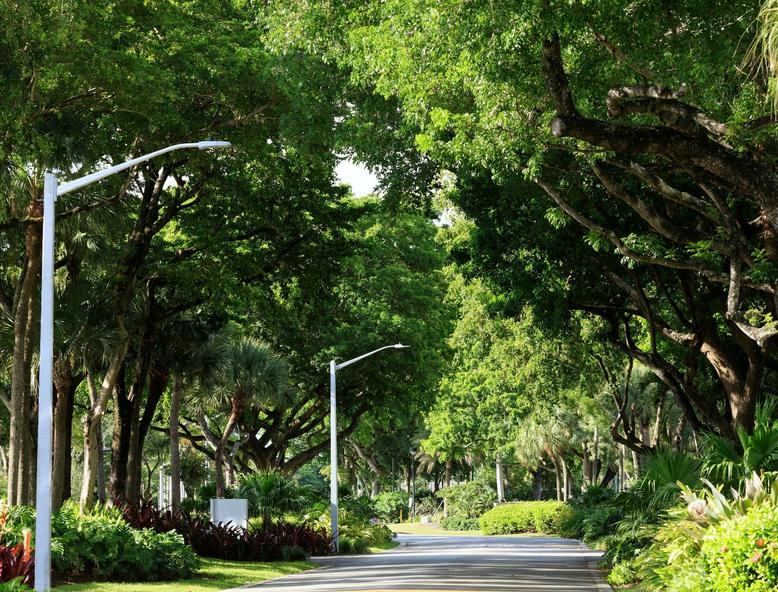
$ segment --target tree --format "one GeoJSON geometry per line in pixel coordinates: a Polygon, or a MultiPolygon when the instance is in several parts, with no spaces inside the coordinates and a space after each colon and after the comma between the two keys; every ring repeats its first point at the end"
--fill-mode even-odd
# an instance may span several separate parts
{"type": "Polygon", "coordinates": [[[646,4],[625,11],[622,2],[603,2],[587,6],[550,2],[528,2],[496,7],[492,2],[406,2],[394,0],[361,12],[358,2],[336,10],[328,3],[287,3],[277,11],[301,17],[286,44],[295,44],[299,30],[320,40],[320,52],[350,72],[352,84],[399,102],[419,151],[456,175],[455,202],[475,221],[481,234],[473,252],[476,265],[518,299],[533,298],[533,304],[562,303],[557,309],[582,310],[605,319],[610,327],[609,342],[648,368],[667,386],[692,427],[717,431],[732,439],[738,426],[751,427],[764,376],[775,365],[770,345],[775,336],[775,233],[777,225],[771,121],[760,101],[765,89],[762,78],[752,82],[738,72],[757,11],[753,3],[676,2],[672,11],[658,13],[646,4]]]}
{"type": "Polygon", "coordinates": [[[230,344],[227,350],[224,368],[218,377],[213,389],[206,394],[207,398],[198,414],[199,423],[203,433],[214,451],[215,479],[217,497],[224,497],[226,491],[225,464],[230,465],[240,443],[239,441],[232,450],[228,450],[230,438],[236,430],[241,428],[244,416],[252,412],[250,408],[265,405],[279,405],[289,399],[290,386],[287,365],[272,352],[269,345],[250,338],[243,338],[230,344]],[[208,415],[208,411],[218,411],[229,406],[229,412],[224,414],[223,427],[216,432],[212,427],[208,415]]]}

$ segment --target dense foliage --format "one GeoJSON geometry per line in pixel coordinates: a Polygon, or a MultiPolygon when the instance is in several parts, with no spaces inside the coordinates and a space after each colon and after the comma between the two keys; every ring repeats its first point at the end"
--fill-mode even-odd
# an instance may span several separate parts
{"type": "Polygon", "coordinates": [[[774,499],[752,495],[756,480],[771,482],[778,471],[778,297],[778,140],[776,134],[778,5],[775,0],[678,0],[667,6],[645,1],[331,0],[0,1],[0,187],[0,473],[10,506],[0,521],[0,576],[29,570],[17,560],[22,529],[32,525],[37,384],[43,173],[51,170],[64,182],[168,145],[219,137],[234,146],[222,152],[179,151],[60,197],[57,207],[52,496],[58,571],[75,577],[167,579],[190,574],[199,555],[236,559],[295,558],[328,550],[329,365],[398,341],[411,348],[383,352],[337,372],[341,549],[357,553],[392,536],[379,522],[428,515],[454,530],[480,525],[486,533],[554,531],[603,547],[613,584],[642,583],[657,590],[760,591],[775,585],[774,499]],[[215,525],[191,510],[206,511],[210,497],[247,497],[251,529],[215,525]],[[345,157],[368,166],[379,178],[379,194],[357,198],[336,181],[335,166],[345,157]],[[123,511],[103,509],[108,499],[123,511]]]}

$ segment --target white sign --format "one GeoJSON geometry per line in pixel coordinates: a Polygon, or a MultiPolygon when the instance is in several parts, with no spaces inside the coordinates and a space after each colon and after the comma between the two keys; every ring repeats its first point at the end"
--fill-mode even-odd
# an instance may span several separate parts
{"type": "Polygon", "coordinates": [[[213,498],[210,501],[210,511],[211,521],[216,524],[224,524],[229,522],[233,525],[248,528],[248,499],[235,499],[213,498]]]}

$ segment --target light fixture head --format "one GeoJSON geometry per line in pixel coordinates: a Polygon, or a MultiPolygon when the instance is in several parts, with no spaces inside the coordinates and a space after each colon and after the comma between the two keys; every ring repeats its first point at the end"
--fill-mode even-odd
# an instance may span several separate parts
{"type": "Polygon", "coordinates": [[[409,348],[409,346],[399,343],[392,346],[396,349],[400,349],[409,348]]]}
{"type": "Polygon", "coordinates": [[[203,141],[197,142],[197,148],[201,150],[229,147],[233,144],[227,141],[221,141],[207,140],[203,141]]]}

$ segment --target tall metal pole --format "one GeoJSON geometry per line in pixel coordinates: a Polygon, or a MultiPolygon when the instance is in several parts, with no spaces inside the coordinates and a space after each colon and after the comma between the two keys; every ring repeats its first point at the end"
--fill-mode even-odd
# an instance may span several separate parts
{"type": "Polygon", "coordinates": [[[330,462],[330,507],[331,529],[333,544],[333,550],[337,553],[339,548],[338,529],[338,484],[337,461],[337,430],[336,407],[336,378],[337,366],[335,360],[330,361],[330,462]]]}
{"type": "Polygon", "coordinates": [[[415,520],[416,514],[416,492],[415,479],[416,473],[415,468],[415,455],[417,451],[415,447],[409,448],[410,456],[410,485],[411,485],[409,493],[411,497],[410,509],[411,521],[415,520]]]}
{"type": "Polygon", "coordinates": [[[51,586],[50,577],[51,550],[52,460],[52,419],[53,399],[52,395],[53,349],[54,262],[54,228],[57,191],[57,180],[54,174],[47,172],[44,178],[44,200],[42,250],[40,336],[39,389],[37,451],[36,518],[35,558],[35,590],[39,592],[48,592],[51,586]]]}
{"type": "Polygon", "coordinates": [[[502,503],[505,502],[505,498],[503,482],[502,466],[502,462],[499,453],[496,456],[496,481],[497,489],[498,503],[502,503]]]}
{"type": "Polygon", "coordinates": [[[53,361],[53,334],[55,214],[55,206],[58,195],[63,195],[164,154],[177,150],[190,148],[204,150],[231,146],[230,142],[209,140],[200,142],[177,144],[162,149],[59,185],[56,176],[50,172],[46,172],[44,178],[44,201],[41,288],[41,312],[37,454],[35,556],[35,592],[48,592],[51,586],[50,577],[51,553],[51,520],[52,502],[51,493],[52,471],[53,361]]]}
{"type": "Polygon", "coordinates": [[[333,359],[330,363],[330,465],[330,507],[331,529],[334,553],[339,551],[338,504],[337,445],[337,424],[336,401],[336,374],[338,370],[375,354],[386,349],[404,349],[408,347],[399,343],[394,345],[385,346],[339,364],[333,359]]]}

